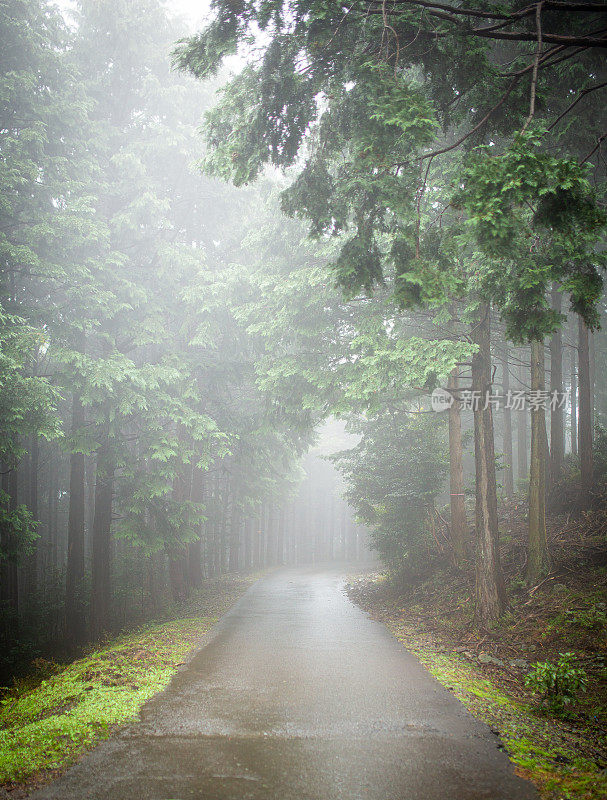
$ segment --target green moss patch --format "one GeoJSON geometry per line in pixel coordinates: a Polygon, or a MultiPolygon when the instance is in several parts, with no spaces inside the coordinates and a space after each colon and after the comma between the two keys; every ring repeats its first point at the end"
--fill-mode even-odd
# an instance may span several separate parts
{"type": "Polygon", "coordinates": [[[600,751],[593,753],[593,746],[600,747],[600,742],[591,740],[589,733],[559,720],[538,713],[532,704],[521,702],[484,675],[464,658],[455,653],[441,651],[432,636],[424,634],[397,618],[386,621],[387,626],[442,684],[449,688],[474,716],[484,721],[499,735],[510,758],[516,766],[518,774],[535,782],[544,800],[598,800],[607,796],[607,771],[602,768],[600,751]]]}
{"type": "Polygon", "coordinates": [[[253,577],[233,581],[215,589],[211,603],[203,594],[200,605],[217,616],[202,614],[195,601],[190,601],[181,618],[150,625],[115,640],[66,666],[54,666],[47,678],[33,687],[27,680],[8,692],[0,703],[0,783],[8,788],[40,775],[64,768],[71,763],[84,751],[109,736],[116,727],[137,719],[144,703],[167,686],[180,665],[196,650],[217,619],[253,581],[253,577]]]}

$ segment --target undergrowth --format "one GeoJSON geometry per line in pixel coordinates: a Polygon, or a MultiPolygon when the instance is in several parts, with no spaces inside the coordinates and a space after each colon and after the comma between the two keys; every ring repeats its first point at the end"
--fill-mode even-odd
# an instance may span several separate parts
{"type": "Polygon", "coordinates": [[[168,685],[177,667],[200,640],[201,634],[209,630],[215,618],[195,617],[149,627],[98,650],[51,675],[32,690],[21,692],[19,685],[5,697],[0,706],[0,782],[23,780],[41,769],[54,769],[62,766],[97,741],[108,737],[114,727],[135,719],[144,703],[168,685]]]}
{"type": "Polygon", "coordinates": [[[607,796],[607,773],[588,752],[588,747],[583,746],[583,733],[568,724],[541,713],[530,703],[520,702],[458,654],[440,652],[432,638],[424,636],[401,621],[396,620],[388,624],[389,628],[441,683],[448,687],[473,715],[488,724],[500,737],[505,749],[520,775],[536,782],[544,800],[598,800],[607,796]]]}
{"type": "Polygon", "coordinates": [[[218,588],[213,597],[205,597],[202,609],[193,600],[189,606],[181,609],[181,618],[149,625],[114,640],[66,666],[39,659],[26,679],[19,681],[5,693],[0,704],[0,784],[8,788],[45,774],[49,775],[73,763],[80,754],[98,742],[109,737],[118,726],[137,719],[144,703],[167,686],[177,669],[198,646],[217,619],[251,583],[254,578],[247,577],[223,586],[220,600],[218,588]],[[218,615],[203,615],[202,610],[218,615]]]}

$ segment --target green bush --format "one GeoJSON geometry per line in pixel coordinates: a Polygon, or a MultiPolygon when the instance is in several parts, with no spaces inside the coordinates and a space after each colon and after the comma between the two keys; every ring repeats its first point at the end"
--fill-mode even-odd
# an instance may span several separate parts
{"type": "Polygon", "coordinates": [[[607,613],[603,610],[594,605],[586,609],[568,610],[565,613],[566,618],[577,627],[580,627],[586,630],[599,630],[607,625],[607,613]]]}
{"type": "Polygon", "coordinates": [[[448,447],[446,433],[446,420],[440,415],[405,414],[399,415],[388,413],[364,421],[360,426],[361,440],[354,448],[336,454],[330,458],[345,478],[347,489],[346,495],[358,518],[371,529],[371,545],[378,553],[383,562],[394,575],[408,578],[427,567],[430,553],[435,549],[435,543],[428,528],[428,516],[442,487],[448,468],[448,447]]]}
{"type": "Polygon", "coordinates": [[[563,715],[568,711],[568,707],[576,701],[580,692],[585,692],[587,683],[587,674],[583,669],[575,666],[575,653],[560,653],[557,663],[545,662],[537,662],[525,678],[525,684],[540,696],[542,705],[549,711],[558,715],[563,715]]]}

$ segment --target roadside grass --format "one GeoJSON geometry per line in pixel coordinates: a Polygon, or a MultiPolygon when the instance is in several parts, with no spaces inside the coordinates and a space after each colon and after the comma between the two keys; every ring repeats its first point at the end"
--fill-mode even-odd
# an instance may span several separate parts
{"type": "Polygon", "coordinates": [[[38,660],[31,675],[7,691],[0,703],[0,784],[10,789],[40,775],[49,775],[70,765],[85,751],[110,735],[121,725],[136,720],[144,703],[167,686],[179,667],[199,646],[218,618],[258,576],[250,576],[225,585],[223,592],[216,592],[212,602],[191,600],[178,618],[148,625],[115,639],[68,665],[38,660]]]}
{"type": "Polygon", "coordinates": [[[470,562],[454,570],[446,552],[439,554],[428,572],[408,575],[370,575],[352,579],[347,588],[350,598],[386,626],[476,716],[500,734],[502,744],[521,775],[535,782],[543,800],[602,800],[607,797],[607,507],[604,501],[583,514],[551,514],[547,519],[547,531],[552,561],[551,573],[535,587],[525,585],[524,575],[528,530],[526,502],[519,497],[500,506],[501,561],[508,586],[509,608],[502,618],[488,629],[475,624],[474,567],[470,562]],[[588,680],[584,690],[568,706],[563,717],[551,711],[524,681],[537,663],[556,664],[563,653],[571,653],[575,667],[583,670],[588,680]]]}
{"type": "Polygon", "coordinates": [[[385,623],[392,632],[442,684],[449,688],[474,716],[485,722],[500,738],[507,753],[520,775],[534,781],[545,800],[596,800],[607,797],[607,772],[592,758],[585,755],[591,748],[586,733],[567,723],[539,712],[532,704],[519,701],[508,694],[459,654],[440,652],[431,636],[425,636],[401,620],[393,620],[385,623]]]}

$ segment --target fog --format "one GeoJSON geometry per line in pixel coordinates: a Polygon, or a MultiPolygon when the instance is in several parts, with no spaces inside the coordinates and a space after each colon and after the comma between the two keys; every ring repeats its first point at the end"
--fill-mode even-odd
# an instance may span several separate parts
{"type": "Polygon", "coordinates": [[[508,608],[499,537],[525,507],[525,556],[510,557],[528,586],[539,585],[551,570],[545,513],[568,514],[594,507],[605,479],[607,394],[603,283],[605,208],[598,50],[605,43],[580,31],[570,42],[568,28],[550,11],[545,38],[526,14],[508,17],[509,35],[481,30],[479,49],[470,53],[441,6],[432,12],[447,28],[435,30],[413,2],[369,10],[299,4],[137,0],[23,1],[0,4],[2,52],[0,255],[0,523],[0,635],[10,676],[38,654],[70,652],[182,605],[221,578],[285,566],[381,567],[400,590],[433,575],[465,575],[479,625],[491,627],[508,608]],[[556,83],[547,45],[573,49],[556,83]],[[573,109],[582,122],[559,127],[573,109]],[[415,25],[400,6],[415,6],[415,25]]]}

